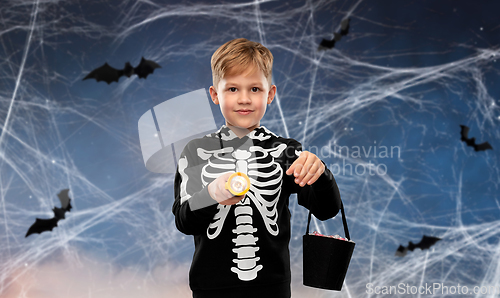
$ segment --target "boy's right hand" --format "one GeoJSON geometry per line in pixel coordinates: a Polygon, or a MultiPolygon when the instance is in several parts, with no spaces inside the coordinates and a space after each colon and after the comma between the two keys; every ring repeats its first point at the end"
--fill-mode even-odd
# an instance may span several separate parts
{"type": "Polygon", "coordinates": [[[234,196],[229,190],[224,187],[228,179],[234,172],[226,173],[221,175],[213,181],[208,185],[208,191],[211,197],[220,204],[225,205],[233,205],[237,203],[243,199],[246,195],[238,196],[234,196]]]}

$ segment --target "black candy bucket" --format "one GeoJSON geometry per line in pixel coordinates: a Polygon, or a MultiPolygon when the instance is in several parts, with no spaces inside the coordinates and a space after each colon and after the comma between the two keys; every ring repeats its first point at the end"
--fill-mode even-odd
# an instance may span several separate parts
{"type": "MultiPolygon", "coordinates": [[[[313,235],[309,235],[309,227],[311,218],[311,214],[309,211],[306,233],[303,237],[303,285],[323,289],[340,291],[342,287],[348,268],[355,244],[354,242],[327,237],[313,235]]],[[[344,229],[346,239],[350,240],[347,224],[342,203],[341,204],[341,210],[344,229]]]]}

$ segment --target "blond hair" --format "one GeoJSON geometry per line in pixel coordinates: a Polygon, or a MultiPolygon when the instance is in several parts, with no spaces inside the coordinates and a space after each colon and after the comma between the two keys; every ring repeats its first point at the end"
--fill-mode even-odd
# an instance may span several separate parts
{"type": "Polygon", "coordinates": [[[262,71],[267,79],[270,87],[271,86],[273,57],[272,53],[264,46],[257,42],[250,41],[244,38],[238,38],[227,42],[217,49],[212,56],[211,63],[214,88],[217,88],[219,81],[223,79],[226,75],[232,74],[237,75],[252,67],[256,67],[262,71]]]}

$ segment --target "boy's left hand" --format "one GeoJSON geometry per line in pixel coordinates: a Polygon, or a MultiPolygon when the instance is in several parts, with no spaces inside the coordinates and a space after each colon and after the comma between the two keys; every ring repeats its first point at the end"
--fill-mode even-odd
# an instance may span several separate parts
{"type": "Polygon", "coordinates": [[[295,183],[299,184],[302,188],[306,183],[309,185],[313,184],[325,171],[325,167],[321,160],[314,154],[310,152],[306,151],[302,151],[300,155],[291,165],[286,172],[287,175],[294,173],[295,179],[295,183]]]}

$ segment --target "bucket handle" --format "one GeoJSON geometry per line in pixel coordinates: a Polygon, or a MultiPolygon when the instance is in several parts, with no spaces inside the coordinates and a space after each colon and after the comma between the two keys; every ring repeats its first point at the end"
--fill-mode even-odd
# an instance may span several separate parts
{"type": "MultiPolygon", "coordinates": [[[[351,240],[349,233],[344,210],[342,201],[341,200],[341,205],[340,207],[342,216],[342,220],[345,234],[346,239],[351,240]]],[[[310,234],[309,233],[309,230],[311,218],[311,211],[309,210],[307,227],[306,230],[306,235],[310,234]]]]}

